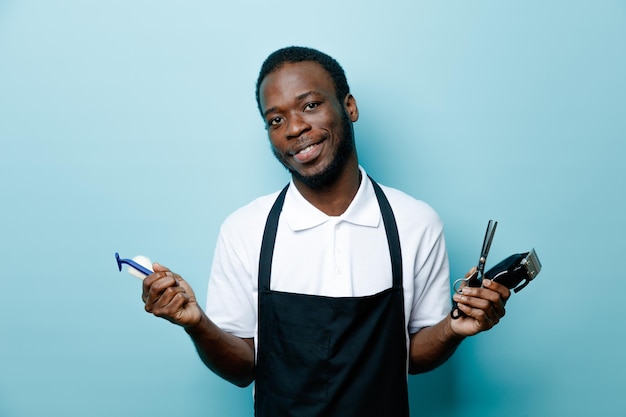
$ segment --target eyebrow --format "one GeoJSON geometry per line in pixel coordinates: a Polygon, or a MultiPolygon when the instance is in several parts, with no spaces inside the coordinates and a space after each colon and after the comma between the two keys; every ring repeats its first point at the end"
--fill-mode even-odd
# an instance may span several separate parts
{"type": "MultiPolygon", "coordinates": [[[[296,101],[299,102],[312,95],[318,94],[322,94],[320,92],[313,90],[311,90],[296,96],[296,101]]],[[[266,117],[269,114],[275,111],[276,111],[277,107],[271,107],[271,108],[264,110],[266,111],[262,114],[266,117]]]]}

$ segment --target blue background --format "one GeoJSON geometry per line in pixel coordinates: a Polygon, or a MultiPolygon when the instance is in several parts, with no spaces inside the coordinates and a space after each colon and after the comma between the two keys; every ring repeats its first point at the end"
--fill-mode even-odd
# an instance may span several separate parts
{"type": "Polygon", "coordinates": [[[0,247],[2,295],[0,305],[0,416],[252,416],[252,390],[233,387],[205,370],[183,331],[142,311],[140,281],[117,271],[113,255],[147,255],[181,273],[195,288],[202,303],[218,227],[228,213],[257,196],[279,189],[289,178],[272,156],[252,93],[263,58],[277,48],[292,44],[316,47],[336,57],[345,68],[362,117],[355,126],[360,160],[374,179],[431,203],[445,221],[453,277],[459,277],[475,263],[488,219],[500,220],[489,262],[535,247],[545,268],[537,280],[509,301],[506,319],[493,330],[466,341],[450,362],[428,374],[409,378],[414,416],[626,416],[623,299],[626,200],[624,195],[626,131],[626,1],[351,1],[321,0],[317,2],[0,1],[0,247]]]}

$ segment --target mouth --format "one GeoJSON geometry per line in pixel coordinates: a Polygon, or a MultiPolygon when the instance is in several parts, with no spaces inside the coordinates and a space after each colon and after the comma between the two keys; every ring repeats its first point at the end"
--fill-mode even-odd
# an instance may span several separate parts
{"type": "Polygon", "coordinates": [[[312,144],[304,148],[297,152],[293,153],[293,155],[300,154],[306,154],[312,151],[318,144],[312,144]]]}
{"type": "Polygon", "coordinates": [[[307,163],[318,157],[321,152],[321,144],[325,141],[321,141],[316,143],[310,144],[302,148],[293,151],[288,154],[298,162],[301,163],[307,163]]]}

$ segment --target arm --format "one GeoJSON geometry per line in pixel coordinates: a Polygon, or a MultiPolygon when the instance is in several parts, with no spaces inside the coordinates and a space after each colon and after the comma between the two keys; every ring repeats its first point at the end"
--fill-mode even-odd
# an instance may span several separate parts
{"type": "Polygon", "coordinates": [[[195,295],[192,289],[184,279],[167,268],[155,263],[153,267],[155,272],[143,280],[143,298],[146,311],[180,326],[191,336],[200,357],[207,367],[223,378],[236,385],[243,387],[249,385],[254,379],[254,372],[255,356],[253,339],[240,338],[223,331],[210,320],[198,305],[195,295]]]}
{"type": "Polygon", "coordinates": [[[445,362],[455,351],[465,337],[456,334],[452,329],[451,318],[448,314],[442,321],[431,327],[427,327],[410,336],[409,359],[409,373],[412,374],[424,373],[434,369],[445,362]]]}
{"type": "Polygon", "coordinates": [[[489,329],[496,325],[505,314],[505,304],[510,295],[509,289],[502,285],[489,280],[484,279],[482,288],[464,287],[461,294],[454,294],[454,300],[458,303],[458,307],[465,315],[455,320],[448,315],[436,325],[422,329],[410,337],[409,358],[409,373],[414,374],[430,371],[445,362],[454,352],[463,339],[489,329]]]}

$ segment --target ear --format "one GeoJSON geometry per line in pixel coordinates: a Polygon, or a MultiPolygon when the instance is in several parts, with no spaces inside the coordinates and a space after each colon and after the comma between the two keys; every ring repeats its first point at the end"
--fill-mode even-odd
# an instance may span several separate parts
{"type": "Polygon", "coordinates": [[[356,100],[352,94],[348,93],[345,98],[344,101],[344,107],[349,117],[352,122],[356,122],[358,120],[359,114],[357,105],[356,100]]]}

